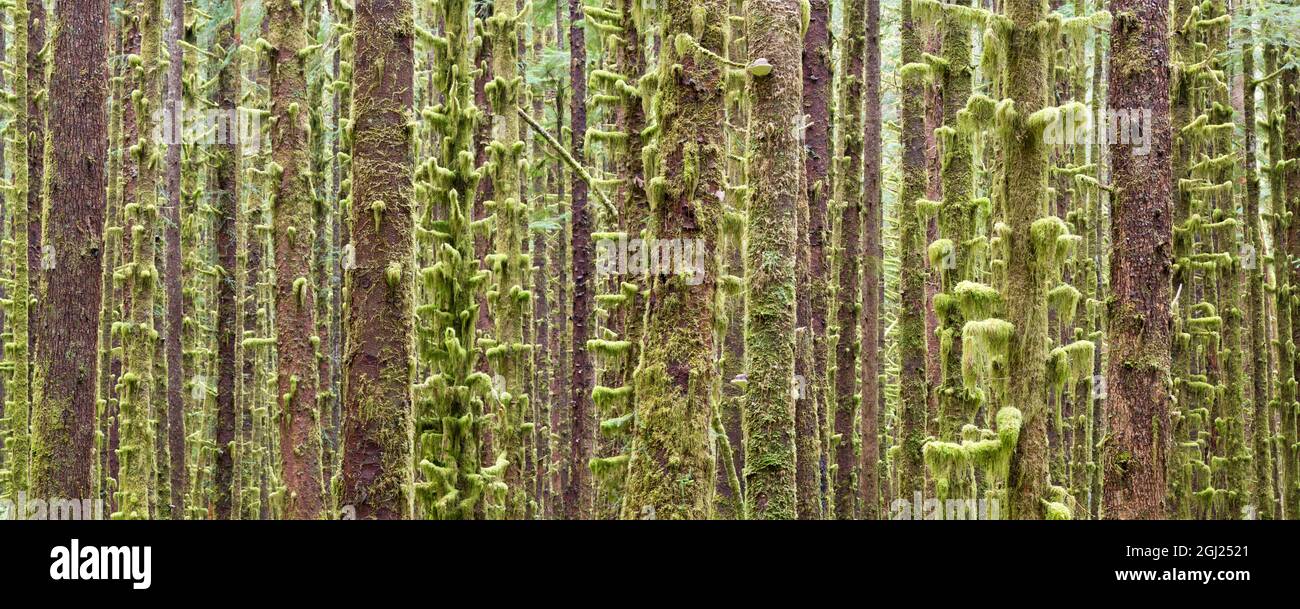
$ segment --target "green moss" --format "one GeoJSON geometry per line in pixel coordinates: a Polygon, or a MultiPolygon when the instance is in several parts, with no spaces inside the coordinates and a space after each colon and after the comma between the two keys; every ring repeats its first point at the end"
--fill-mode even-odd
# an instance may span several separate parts
{"type": "Polygon", "coordinates": [[[981,380],[987,381],[993,378],[995,367],[1002,368],[1007,364],[1008,348],[1014,328],[1008,321],[995,318],[966,322],[962,330],[963,344],[962,361],[963,384],[968,388],[976,388],[981,380]]]}
{"type": "Polygon", "coordinates": [[[1001,292],[987,285],[971,281],[962,281],[953,289],[960,305],[963,315],[967,320],[978,321],[983,320],[998,314],[1004,304],[1001,292]]]}
{"type": "Polygon", "coordinates": [[[1071,327],[1082,295],[1079,290],[1068,284],[1063,283],[1048,291],[1048,302],[1049,308],[1056,311],[1062,327],[1071,327]]]}

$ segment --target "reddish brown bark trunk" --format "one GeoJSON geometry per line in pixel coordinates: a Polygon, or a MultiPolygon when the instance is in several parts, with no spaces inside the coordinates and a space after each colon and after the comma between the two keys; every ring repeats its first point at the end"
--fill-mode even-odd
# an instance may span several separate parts
{"type": "MultiPolygon", "coordinates": [[[[240,145],[228,145],[217,150],[215,169],[217,208],[215,232],[218,264],[224,270],[217,287],[217,404],[215,432],[215,456],[213,518],[227,520],[232,518],[235,477],[233,453],[236,419],[235,413],[237,317],[236,290],[234,274],[237,267],[237,234],[236,209],[239,199],[238,161],[241,150],[240,145]]],[[[236,45],[235,23],[233,18],[218,26],[212,51],[220,56],[231,52],[232,58],[223,65],[218,77],[217,107],[223,112],[233,114],[237,107],[236,98],[239,86],[241,64],[236,45]]]]}
{"type": "Polygon", "coordinates": [[[862,519],[875,519],[879,517],[879,479],[877,470],[879,457],[879,419],[883,404],[880,379],[880,354],[883,343],[883,328],[880,323],[881,305],[884,300],[883,266],[884,254],[882,242],[883,216],[881,176],[882,172],[882,130],[881,95],[880,4],[879,0],[867,0],[866,31],[866,73],[864,85],[865,109],[864,126],[863,243],[863,311],[861,373],[861,447],[859,485],[862,519]]]}
{"type": "Polygon", "coordinates": [[[1154,122],[1147,127],[1152,138],[1149,154],[1138,154],[1130,143],[1111,145],[1114,195],[1111,242],[1118,245],[1111,250],[1111,298],[1109,302],[1109,367],[1107,377],[1107,418],[1110,435],[1103,451],[1105,517],[1112,519],[1159,519],[1167,516],[1165,473],[1170,420],[1168,382],[1171,350],[1172,210],[1173,171],[1172,167],[1169,88],[1168,5],[1161,0],[1113,0],[1112,50],[1109,90],[1110,112],[1149,109],[1154,122]]]}
{"type": "MultiPolygon", "coordinates": [[[[585,519],[590,517],[592,507],[591,474],[587,464],[593,453],[593,409],[591,392],[593,387],[593,368],[586,344],[590,334],[589,325],[593,307],[593,284],[594,264],[591,234],[593,229],[592,214],[588,207],[588,185],[575,172],[572,182],[572,195],[573,309],[571,314],[572,334],[571,344],[573,373],[570,383],[570,423],[572,427],[570,442],[569,477],[565,491],[566,519],[585,519]]],[[[586,107],[586,67],[587,57],[581,0],[569,0],[569,16],[570,74],[573,91],[571,100],[572,156],[581,163],[585,156],[583,152],[587,124],[586,107]]]]}
{"type": "Polygon", "coordinates": [[[98,348],[104,215],[106,203],[107,122],[105,112],[107,97],[107,12],[103,2],[75,4],[59,3],[56,13],[61,25],[54,43],[55,67],[51,80],[51,124],[61,136],[49,159],[54,177],[47,192],[50,198],[44,229],[48,247],[32,268],[39,281],[31,334],[36,346],[34,353],[32,490],[35,497],[72,499],[92,497],[91,473],[96,425],[96,373],[90,357],[98,348]]]}
{"type": "Polygon", "coordinates": [[[356,40],[353,119],[355,127],[352,196],[358,202],[385,200],[387,208],[379,225],[366,204],[351,204],[351,225],[356,264],[348,273],[350,303],[346,313],[347,342],[345,362],[343,483],[339,503],[354,508],[357,519],[397,519],[411,516],[412,507],[408,489],[412,483],[410,373],[412,320],[411,313],[411,175],[410,130],[402,128],[413,105],[413,32],[399,25],[412,19],[410,4],[399,0],[358,0],[354,16],[356,40]],[[402,280],[396,288],[389,286],[385,271],[394,262],[402,264],[402,280]]]}

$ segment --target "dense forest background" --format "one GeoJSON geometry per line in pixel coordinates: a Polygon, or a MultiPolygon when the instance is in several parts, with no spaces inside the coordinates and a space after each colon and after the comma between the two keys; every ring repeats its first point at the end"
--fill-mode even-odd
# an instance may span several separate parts
{"type": "Polygon", "coordinates": [[[1276,0],[337,0],[2,0],[3,157],[1,514],[6,518],[223,519],[831,519],[1268,519],[1300,517],[1297,422],[1300,250],[1300,7],[1276,0]]]}

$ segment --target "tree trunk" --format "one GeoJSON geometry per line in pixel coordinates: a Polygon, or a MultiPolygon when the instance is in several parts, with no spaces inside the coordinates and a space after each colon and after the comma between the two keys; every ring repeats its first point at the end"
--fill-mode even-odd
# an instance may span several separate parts
{"type": "Polygon", "coordinates": [[[830,104],[833,93],[832,41],[830,33],[831,11],[829,0],[811,0],[809,7],[809,27],[803,40],[802,61],[803,112],[807,119],[803,126],[805,199],[800,205],[807,205],[807,215],[800,246],[807,250],[800,255],[806,262],[799,275],[799,322],[811,344],[811,358],[803,373],[802,392],[796,403],[796,469],[798,492],[798,515],[800,519],[821,519],[821,466],[822,458],[819,417],[825,409],[826,394],[827,260],[826,243],[829,231],[827,224],[828,201],[831,193],[831,165],[834,153],[831,145],[830,104]]]}
{"type": "Polygon", "coordinates": [[[140,26],[140,56],[132,99],[138,99],[135,117],[137,139],[133,148],[138,174],[134,187],[134,200],[129,213],[132,258],[126,271],[130,302],[129,323],[124,326],[124,372],[119,383],[121,436],[118,513],[114,517],[128,519],[145,519],[151,516],[150,502],[155,455],[154,431],[150,429],[150,419],[155,417],[157,406],[154,402],[154,361],[158,332],[154,325],[155,288],[158,275],[155,259],[155,239],[158,221],[157,180],[157,152],[153,137],[153,116],[159,91],[158,82],[161,48],[161,0],[139,0],[135,16],[140,26]]]}
{"type": "Polygon", "coordinates": [[[272,200],[275,266],[275,341],[278,357],[277,383],[280,406],[280,448],[286,492],[285,515],[295,519],[317,519],[325,513],[321,463],[322,443],[317,399],[318,370],[316,351],[319,341],[315,320],[316,284],[311,280],[314,198],[308,186],[309,166],[307,140],[309,111],[305,75],[306,57],[301,51],[308,46],[303,9],[299,3],[288,0],[274,0],[267,3],[271,47],[271,111],[272,161],[268,169],[273,189],[272,200]]]}
{"type": "Polygon", "coordinates": [[[181,163],[183,122],[185,114],[182,98],[183,51],[180,42],[183,35],[185,14],[184,0],[167,0],[170,23],[165,38],[169,60],[166,82],[165,112],[170,116],[170,132],[166,134],[167,151],[164,160],[166,171],[166,191],[164,236],[165,244],[164,286],[166,307],[164,344],[167,373],[166,397],[168,416],[167,439],[170,457],[170,477],[171,519],[181,519],[184,514],[183,502],[186,478],[185,457],[185,431],[182,392],[185,376],[182,363],[184,312],[182,299],[181,204],[181,163]]]}
{"type": "MultiPolygon", "coordinates": [[[[235,486],[234,449],[236,418],[236,378],[237,310],[235,277],[238,261],[237,253],[238,227],[236,216],[240,188],[239,171],[244,141],[236,140],[216,150],[214,173],[217,192],[215,228],[217,263],[222,270],[217,289],[217,407],[215,426],[214,496],[212,517],[219,520],[229,520],[235,516],[233,494],[235,486]]],[[[238,108],[237,97],[240,85],[241,69],[240,53],[236,47],[236,14],[216,27],[213,54],[230,57],[218,73],[217,109],[233,119],[238,108]]]]}
{"type": "Polygon", "coordinates": [[[880,486],[878,471],[880,457],[879,434],[880,416],[884,405],[881,388],[881,354],[884,343],[882,319],[884,296],[884,271],[882,183],[882,152],[880,0],[866,0],[866,72],[864,84],[864,116],[863,247],[863,281],[862,304],[863,308],[861,374],[861,450],[859,470],[859,497],[861,504],[861,518],[870,520],[880,518],[880,486]]]}
{"type": "Polygon", "coordinates": [[[74,499],[91,496],[96,424],[96,378],[94,366],[86,364],[86,354],[95,353],[99,338],[99,316],[102,296],[103,232],[106,197],[107,126],[104,111],[107,98],[107,2],[57,5],[51,83],[51,126],[59,135],[59,145],[48,147],[49,197],[35,319],[32,396],[32,489],[34,497],[74,499]]]}
{"type": "Polygon", "coordinates": [[[715,478],[710,433],[716,379],[714,313],[717,262],[716,254],[724,193],[723,68],[701,52],[701,47],[718,56],[724,52],[727,5],[726,0],[701,0],[695,3],[674,3],[663,5],[663,38],[680,42],[662,47],[657,78],[659,139],[656,145],[656,163],[662,174],[650,180],[651,207],[654,211],[650,231],[658,242],[672,241],[695,256],[686,266],[653,269],[641,361],[633,384],[637,400],[636,429],[629,466],[622,518],[707,519],[712,513],[715,478]]]}
{"type": "Polygon", "coordinates": [[[792,125],[791,117],[801,116],[802,85],[801,34],[798,28],[800,7],[796,0],[752,0],[748,6],[749,90],[752,106],[749,124],[750,155],[753,160],[746,251],[747,303],[745,344],[747,383],[744,411],[747,515],[759,519],[792,519],[796,517],[795,406],[792,392],[795,356],[796,232],[800,181],[788,179],[802,168],[801,125],[792,125]]]}
{"type": "Polygon", "coordinates": [[[1172,320],[1169,306],[1172,296],[1172,189],[1174,185],[1171,151],[1169,84],[1168,4],[1155,0],[1113,0],[1112,50],[1109,95],[1111,112],[1151,108],[1154,122],[1149,128],[1152,140],[1150,154],[1140,154],[1128,144],[1112,143],[1114,199],[1112,230],[1111,283],[1113,294],[1109,303],[1110,352],[1107,385],[1107,417],[1110,435],[1103,456],[1105,516],[1112,519],[1159,519],[1165,517],[1165,471],[1169,425],[1169,380],[1172,320]]]}
{"type": "Polygon", "coordinates": [[[1253,462],[1251,500],[1260,519],[1271,520],[1275,518],[1272,447],[1272,415],[1268,391],[1271,373],[1268,362],[1269,342],[1266,330],[1268,315],[1264,293],[1267,277],[1264,261],[1265,248],[1259,211],[1260,193],[1256,159],[1257,151],[1255,47],[1252,31],[1251,6],[1248,2],[1244,7],[1246,22],[1242,30],[1241,56],[1243,69],[1242,123],[1244,127],[1244,143],[1242,155],[1246,180],[1244,207],[1248,247],[1241,265],[1249,271],[1249,298],[1250,348],[1252,355],[1252,420],[1251,431],[1253,462]]]}
{"type": "MultiPolygon", "coordinates": [[[[30,184],[35,186],[27,191],[28,231],[27,254],[29,273],[40,269],[42,250],[43,198],[45,194],[45,150],[47,146],[48,96],[45,61],[47,54],[43,53],[47,43],[47,16],[44,2],[29,1],[28,31],[26,51],[27,63],[26,69],[29,95],[27,102],[28,123],[27,130],[29,140],[27,157],[30,184]]],[[[35,333],[28,331],[29,353],[34,352],[35,333]]],[[[34,289],[39,278],[30,278],[29,289],[34,289]]],[[[34,322],[37,312],[33,310],[31,314],[34,322]]]]}
{"type": "MultiPolygon", "coordinates": [[[[588,185],[575,171],[572,180],[572,214],[573,298],[571,318],[572,334],[572,374],[569,390],[570,433],[569,476],[565,492],[565,514],[567,519],[586,519],[592,516],[592,480],[588,462],[592,458],[594,437],[592,431],[594,416],[591,392],[594,385],[593,367],[587,345],[593,309],[593,284],[594,264],[592,244],[593,218],[588,206],[588,185]]],[[[583,153],[587,124],[586,98],[587,60],[584,20],[581,0],[568,0],[569,20],[570,78],[573,89],[571,98],[572,156],[581,163],[585,157],[583,153]]]]}
{"type": "Polygon", "coordinates": [[[927,307],[925,302],[926,272],[922,253],[926,236],[925,225],[917,216],[917,202],[926,197],[928,180],[925,155],[924,83],[918,70],[905,67],[922,65],[922,49],[911,2],[903,2],[901,23],[902,59],[904,65],[900,137],[902,148],[902,181],[899,201],[901,300],[897,325],[898,346],[901,363],[899,416],[901,425],[897,442],[900,446],[900,459],[895,461],[898,472],[898,488],[894,489],[894,496],[913,501],[916,496],[925,494],[924,473],[922,469],[922,447],[925,440],[928,407],[926,366],[927,348],[925,333],[927,307]]]}
{"type": "Polygon", "coordinates": [[[493,16],[488,19],[488,31],[493,37],[493,78],[485,89],[494,113],[494,140],[488,144],[489,168],[494,186],[494,246],[496,253],[492,261],[494,285],[488,295],[494,322],[494,345],[487,349],[488,361],[500,379],[495,441],[496,453],[509,461],[505,474],[507,519],[522,519],[526,517],[529,499],[524,477],[525,456],[523,428],[530,401],[528,390],[528,346],[525,341],[529,260],[521,247],[527,235],[529,217],[527,204],[520,191],[520,163],[524,152],[518,111],[523,80],[518,74],[517,13],[516,0],[495,0],[493,16]]]}
{"type": "MultiPolygon", "coordinates": [[[[416,233],[418,246],[436,251],[437,264],[419,271],[430,300],[417,307],[417,352],[431,375],[416,386],[416,446],[419,471],[423,479],[414,486],[422,517],[442,519],[471,519],[489,515],[486,508],[500,505],[502,461],[483,468],[481,448],[486,421],[482,407],[490,398],[492,379],[478,369],[479,347],[476,334],[480,293],[487,274],[475,254],[472,219],[481,171],[473,165],[473,137],[479,110],[474,105],[470,50],[478,43],[471,27],[471,4],[465,0],[450,0],[440,5],[445,26],[443,42],[448,57],[437,63],[443,100],[431,110],[442,117],[440,151],[416,171],[416,193],[425,196],[421,230],[416,233]]],[[[382,200],[369,203],[359,184],[354,184],[355,207],[364,208],[375,228],[403,218],[404,209],[384,217],[382,200]]],[[[385,275],[390,290],[400,290],[402,262],[389,258],[385,275]]],[[[395,379],[399,370],[395,359],[386,375],[395,379]]],[[[387,60],[370,64],[375,68],[393,65],[387,60]]],[[[358,113],[364,105],[358,100],[353,111],[358,113]]],[[[353,120],[363,124],[359,113],[353,120]]]]}
{"type": "Polygon", "coordinates": [[[413,105],[413,32],[400,25],[412,19],[412,6],[401,0],[359,0],[354,10],[355,56],[353,71],[353,149],[351,195],[351,231],[354,263],[346,263],[349,300],[346,318],[347,339],[344,375],[344,448],[340,505],[353,507],[358,519],[408,519],[412,513],[410,489],[412,472],[410,372],[412,322],[411,307],[413,279],[411,243],[412,236],[410,131],[403,129],[413,105]]]}
{"type": "MultiPolygon", "coordinates": [[[[1283,477],[1282,498],[1285,517],[1289,519],[1300,519],[1300,431],[1297,419],[1300,413],[1295,400],[1282,402],[1281,451],[1283,477]]],[[[1285,66],[1281,75],[1280,92],[1284,149],[1286,159],[1300,159],[1300,73],[1300,68],[1293,61],[1285,66]]],[[[1288,214],[1300,213],[1300,166],[1290,161],[1284,174],[1286,199],[1285,208],[1288,214]]],[[[1300,270],[1295,269],[1294,264],[1300,257],[1300,222],[1289,221],[1287,242],[1292,268],[1290,282],[1293,298],[1295,289],[1300,288],[1300,270]]],[[[1291,342],[1296,343],[1300,336],[1300,308],[1291,302],[1291,342]]],[[[1300,377],[1300,358],[1295,358],[1294,347],[1289,347],[1296,377],[1300,377]]]]}

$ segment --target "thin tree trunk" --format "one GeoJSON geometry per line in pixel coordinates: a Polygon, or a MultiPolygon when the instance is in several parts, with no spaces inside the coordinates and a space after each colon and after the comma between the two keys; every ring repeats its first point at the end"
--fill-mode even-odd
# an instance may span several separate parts
{"type": "MultiPolygon", "coordinates": [[[[1285,519],[1300,519],[1300,427],[1297,420],[1300,412],[1294,399],[1294,389],[1291,388],[1291,400],[1282,401],[1280,435],[1283,482],[1281,491],[1285,519]]],[[[1292,61],[1285,66],[1281,75],[1279,100],[1282,114],[1284,159],[1300,159],[1300,68],[1292,61]]],[[[1284,173],[1285,208],[1288,214],[1300,213],[1300,166],[1290,161],[1284,173]]],[[[1291,275],[1290,284],[1292,291],[1300,285],[1300,269],[1295,269],[1294,264],[1300,257],[1300,222],[1288,221],[1287,246],[1289,250],[1291,275]]],[[[1291,342],[1295,343],[1300,337],[1300,308],[1291,302],[1291,342]]],[[[1300,376],[1300,358],[1295,357],[1294,348],[1288,348],[1296,378],[1300,376]]]]}
{"type": "Polygon", "coordinates": [[[864,143],[863,112],[865,65],[865,2],[846,3],[843,55],[846,63],[843,78],[843,103],[839,115],[845,152],[840,168],[842,198],[838,253],[837,332],[835,383],[835,432],[839,442],[835,445],[834,514],[837,519],[852,519],[856,517],[856,500],[860,491],[854,477],[859,465],[854,441],[860,396],[857,391],[862,315],[860,299],[862,262],[861,258],[864,143]]]}
{"type": "MultiPolygon", "coordinates": [[[[215,458],[213,510],[212,517],[219,520],[228,520],[235,517],[233,496],[235,488],[234,447],[236,428],[236,367],[237,321],[236,282],[238,230],[236,207],[239,201],[239,170],[244,141],[236,140],[217,149],[213,171],[217,188],[215,231],[218,266],[222,269],[217,288],[217,408],[215,426],[215,458]]],[[[241,55],[236,45],[237,13],[216,27],[213,53],[219,57],[228,57],[218,73],[217,109],[233,119],[238,107],[236,99],[240,85],[241,55]]]]}
{"type": "Polygon", "coordinates": [[[306,178],[310,175],[307,142],[309,112],[305,74],[307,57],[301,52],[308,46],[302,5],[290,0],[274,0],[267,3],[271,49],[271,109],[272,161],[268,169],[273,189],[272,197],[275,267],[275,342],[278,356],[277,383],[280,406],[280,449],[286,493],[285,516],[296,519],[315,519],[324,515],[325,502],[321,465],[322,443],[317,405],[318,381],[316,347],[319,342],[315,320],[316,284],[310,280],[313,236],[313,197],[306,178]]]}
{"type": "Polygon", "coordinates": [[[164,347],[167,372],[166,396],[168,416],[167,439],[170,457],[171,518],[180,520],[184,514],[183,502],[186,478],[185,457],[185,431],[182,394],[184,373],[182,361],[182,341],[184,312],[182,299],[181,204],[181,184],[182,122],[185,115],[182,98],[183,51],[180,43],[184,28],[185,11],[184,0],[167,0],[170,23],[164,38],[169,58],[164,109],[170,118],[170,132],[166,134],[167,151],[164,160],[166,171],[166,191],[164,235],[165,243],[164,289],[166,306],[164,347]]]}
{"type": "Polygon", "coordinates": [[[133,147],[138,173],[133,189],[134,199],[129,215],[132,258],[129,264],[127,283],[130,294],[130,322],[124,329],[124,369],[119,390],[123,395],[120,408],[121,434],[118,517],[126,519],[146,519],[152,516],[151,494],[155,455],[154,433],[148,421],[158,415],[154,399],[156,335],[154,308],[158,272],[155,262],[155,240],[158,216],[156,157],[157,151],[153,141],[153,115],[158,97],[158,71],[160,67],[162,0],[139,0],[135,16],[140,25],[140,62],[132,98],[142,100],[134,117],[137,139],[133,147]]]}
{"type": "Polygon", "coordinates": [[[528,349],[525,336],[529,261],[521,246],[527,236],[528,206],[520,191],[520,162],[524,152],[518,110],[523,80],[518,76],[517,11],[516,0],[496,0],[489,28],[494,38],[493,77],[486,90],[494,115],[494,141],[485,144],[490,158],[489,168],[494,186],[494,245],[496,252],[493,277],[496,284],[487,296],[494,323],[493,333],[496,344],[487,350],[489,363],[503,381],[499,394],[495,436],[497,455],[509,460],[505,473],[506,495],[505,516],[511,519],[526,518],[529,500],[524,478],[525,458],[524,425],[530,401],[528,393],[528,349]]]}
{"type": "MultiPolygon", "coordinates": [[[[567,519],[589,519],[592,514],[592,481],[588,461],[592,458],[594,437],[592,431],[594,416],[591,392],[594,385],[593,367],[587,346],[593,309],[593,286],[594,264],[592,241],[593,223],[592,212],[588,207],[588,184],[575,172],[571,182],[572,200],[573,309],[571,315],[572,337],[572,375],[569,388],[570,435],[569,476],[565,490],[565,514],[567,519]]],[[[570,77],[573,90],[571,99],[572,155],[582,163],[587,122],[586,99],[586,71],[587,53],[581,0],[569,0],[569,19],[570,77]]]]}
{"type": "Polygon", "coordinates": [[[881,49],[880,0],[866,0],[866,71],[864,84],[863,217],[863,281],[862,304],[863,308],[861,372],[861,409],[860,422],[861,450],[859,470],[859,499],[861,503],[861,518],[871,520],[880,518],[880,483],[878,477],[878,465],[880,458],[879,435],[880,416],[884,405],[881,388],[881,355],[884,344],[882,316],[884,297],[884,271],[882,181],[881,49]]]}
{"type": "Polygon", "coordinates": [[[803,372],[802,393],[796,403],[798,514],[800,519],[821,519],[821,463],[822,459],[819,416],[825,409],[825,394],[827,303],[827,208],[831,192],[832,132],[830,121],[830,104],[833,88],[830,0],[811,0],[809,7],[809,28],[803,40],[802,61],[803,83],[803,111],[806,121],[803,125],[805,202],[808,217],[801,238],[806,266],[800,274],[798,287],[800,314],[799,321],[811,345],[811,358],[803,372]]]}
{"type": "Polygon", "coordinates": [[[1260,215],[1259,175],[1256,166],[1257,149],[1255,51],[1251,3],[1246,3],[1244,7],[1246,22],[1242,30],[1242,54],[1243,77],[1242,122],[1245,134],[1242,158],[1246,175],[1244,210],[1249,249],[1242,264],[1249,272],[1249,302],[1250,346],[1252,354],[1252,420],[1251,433],[1254,469],[1251,499],[1260,519],[1274,520],[1274,489],[1272,477],[1272,416],[1268,391],[1271,374],[1268,361],[1269,342],[1266,330],[1268,315],[1264,293],[1267,276],[1264,260],[1265,250],[1260,215]]]}
{"type": "MultiPolygon", "coordinates": [[[[899,201],[901,298],[897,327],[899,351],[901,361],[899,418],[901,425],[899,432],[900,458],[894,462],[899,471],[898,485],[893,494],[910,502],[925,492],[924,473],[922,469],[922,447],[925,440],[928,407],[926,365],[927,352],[925,332],[926,322],[925,290],[926,274],[923,258],[924,223],[917,222],[917,202],[926,196],[928,181],[925,162],[924,84],[917,70],[904,68],[900,138],[902,146],[902,181],[899,201]]],[[[922,59],[921,43],[910,2],[904,2],[901,22],[902,56],[904,66],[919,66],[922,59]]]]}

